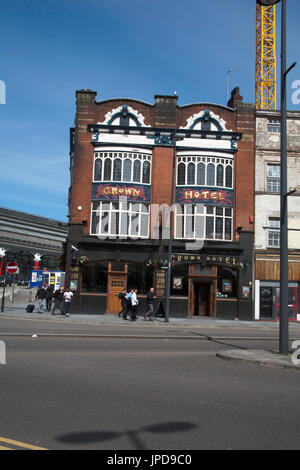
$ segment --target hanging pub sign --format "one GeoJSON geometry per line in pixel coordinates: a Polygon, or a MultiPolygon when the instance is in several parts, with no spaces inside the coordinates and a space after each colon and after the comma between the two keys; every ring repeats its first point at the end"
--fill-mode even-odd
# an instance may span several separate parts
{"type": "Polygon", "coordinates": [[[141,185],[123,184],[125,183],[117,184],[109,182],[107,183],[93,183],[92,192],[92,201],[103,200],[119,200],[120,197],[127,197],[127,199],[131,201],[142,202],[150,202],[151,198],[151,193],[150,186],[141,185]]]}
{"type": "Polygon", "coordinates": [[[164,269],[156,269],[154,272],[154,287],[157,298],[160,298],[165,297],[166,291],[166,270],[164,269]]]}
{"type": "Polygon", "coordinates": [[[234,195],[233,190],[228,189],[222,190],[215,188],[209,188],[181,187],[176,187],[176,203],[202,203],[208,205],[212,205],[228,207],[233,207],[234,203],[234,195]]]}
{"type": "Polygon", "coordinates": [[[80,274],[79,267],[77,266],[71,266],[69,272],[69,282],[70,290],[73,292],[78,292],[79,288],[79,278],[80,274]]]}

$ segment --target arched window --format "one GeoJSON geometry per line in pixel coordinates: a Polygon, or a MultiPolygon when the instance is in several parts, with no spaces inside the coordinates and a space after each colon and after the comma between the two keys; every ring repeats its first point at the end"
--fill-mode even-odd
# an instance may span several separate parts
{"type": "Polygon", "coordinates": [[[180,185],[185,185],[185,164],[183,163],[179,163],[178,167],[177,184],[180,185]]]}
{"type": "Polygon", "coordinates": [[[131,181],[131,168],[132,164],[131,160],[127,159],[124,161],[123,174],[123,181],[127,181],[125,182],[131,181]]]}
{"type": "Polygon", "coordinates": [[[204,163],[199,163],[197,166],[197,185],[205,185],[205,167],[204,163]]]}
{"type": "Polygon", "coordinates": [[[104,175],[103,180],[106,181],[110,181],[111,179],[111,172],[112,162],[110,158],[106,158],[104,162],[104,175]]]}
{"type": "Polygon", "coordinates": [[[215,184],[215,168],[214,164],[210,163],[207,167],[207,185],[212,186],[216,185],[215,184]]]}
{"type": "Polygon", "coordinates": [[[118,158],[114,160],[113,171],[113,181],[121,181],[121,171],[122,163],[121,159],[118,158]]]}
{"type": "Polygon", "coordinates": [[[143,178],[142,182],[146,184],[149,184],[150,182],[150,162],[148,161],[144,161],[143,166],[143,178]]]}
{"type": "Polygon", "coordinates": [[[136,160],[134,161],[133,174],[133,181],[136,182],[140,182],[141,178],[141,164],[140,160],[136,160]]]}
{"type": "Polygon", "coordinates": [[[225,187],[230,188],[232,187],[232,167],[229,165],[227,165],[226,168],[225,186],[225,187]]]}
{"type": "Polygon", "coordinates": [[[223,187],[224,185],[224,170],[223,165],[219,164],[217,167],[217,186],[219,186],[223,187]]]}
{"type": "Polygon", "coordinates": [[[195,183],[195,165],[194,163],[190,163],[188,164],[187,179],[187,184],[190,185],[194,185],[195,183]]]}
{"type": "Polygon", "coordinates": [[[101,181],[102,179],[102,160],[98,158],[98,159],[95,160],[94,171],[94,181],[101,181]]]}

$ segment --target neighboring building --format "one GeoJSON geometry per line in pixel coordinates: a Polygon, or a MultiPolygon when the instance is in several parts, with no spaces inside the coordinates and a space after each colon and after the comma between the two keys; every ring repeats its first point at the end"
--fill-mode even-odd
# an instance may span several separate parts
{"type": "MultiPolygon", "coordinates": [[[[263,319],[278,320],[280,309],[280,173],[280,112],[272,111],[256,111],[256,152],[255,175],[255,292],[255,319],[263,319]]],[[[289,268],[288,272],[289,278],[289,318],[293,320],[300,320],[300,112],[293,111],[287,113],[287,131],[288,141],[287,156],[288,178],[288,191],[294,189],[298,190],[288,197],[288,228],[289,268]]]]}
{"type": "Polygon", "coordinates": [[[252,318],[252,256],[254,221],[254,154],[255,114],[254,105],[243,103],[237,87],[227,107],[209,103],[196,103],[183,106],[177,106],[177,96],[155,96],[155,104],[124,98],[95,102],[96,92],[88,90],[77,91],[76,127],[71,129],[70,150],[71,184],[69,195],[69,230],[67,264],[71,266],[70,285],[74,291],[73,312],[116,313],[121,309],[117,294],[124,288],[130,289],[136,287],[143,304],[146,291],[154,284],[159,300],[165,300],[166,269],[168,248],[169,218],[162,209],[171,205],[174,144],[172,140],[174,135],[184,138],[176,143],[176,154],[174,198],[175,204],[172,259],[171,304],[170,316],[219,316],[223,318],[252,318]]]}
{"type": "Polygon", "coordinates": [[[41,254],[40,269],[60,269],[60,262],[59,257],[63,255],[64,244],[67,238],[68,224],[60,221],[18,211],[0,207],[0,247],[7,251],[4,260],[12,260],[17,261],[20,269],[20,279],[24,279],[29,280],[30,272],[34,265],[34,255],[38,253],[41,254]]]}

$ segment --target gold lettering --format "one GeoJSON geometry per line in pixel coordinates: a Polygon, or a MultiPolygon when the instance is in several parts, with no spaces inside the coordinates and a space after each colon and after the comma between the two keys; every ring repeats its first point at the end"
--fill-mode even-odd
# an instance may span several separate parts
{"type": "Polygon", "coordinates": [[[103,193],[107,195],[110,194],[110,187],[106,187],[105,189],[104,187],[103,193]]]}
{"type": "Polygon", "coordinates": [[[202,194],[204,197],[204,199],[207,199],[207,195],[209,194],[209,191],[203,191],[202,194]]]}
{"type": "Polygon", "coordinates": [[[192,199],[193,197],[193,191],[186,191],[185,194],[185,199],[192,199]]]}

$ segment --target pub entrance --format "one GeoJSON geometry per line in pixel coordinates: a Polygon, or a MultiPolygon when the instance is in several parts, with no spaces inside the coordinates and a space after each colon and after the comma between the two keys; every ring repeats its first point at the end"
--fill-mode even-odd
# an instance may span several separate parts
{"type": "Polygon", "coordinates": [[[188,308],[188,315],[191,316],[210,316],[208,317],[216,316],[216,306],[217,278],[217,267],[213,266],[189,265],[189,285],[188,308]]]}
{"type": "Polygon", "coordinates": [[[210,316],[211,310],[211,283],[205,282],[200,282],[194,281],[193,284],[194,284],[193,288],[194,294],[194,316],[210,316]]]}
{"type": "Polygon", "coordinates": [[[120,312],[121,308],[121,302],[117,295],[123,290],[127,288],[127,264],[110,262],[108,264],[108,279],[107,304],[106,313],[111,313],[115,314],[120,312]]]}

